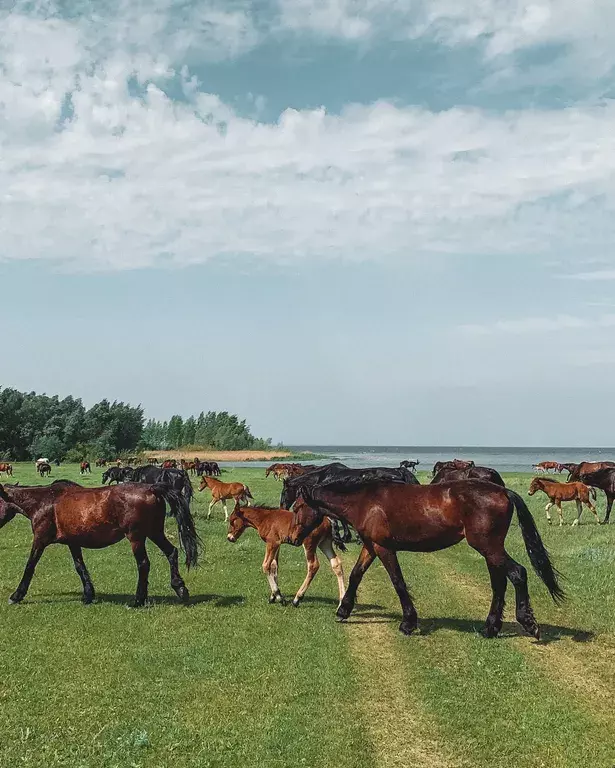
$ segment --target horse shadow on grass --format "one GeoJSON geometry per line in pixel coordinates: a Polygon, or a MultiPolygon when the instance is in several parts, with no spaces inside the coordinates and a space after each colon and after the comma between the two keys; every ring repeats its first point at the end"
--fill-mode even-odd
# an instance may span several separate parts
{"type": "MultiPolygon", "coordinates": [[[[192,595],[185,607],[189,608],[197,605],[211,603],[218,607],[229,607],[245,603],[245,598],[241,595],[231,595],[204,594],[200,595],[192,595]]],[[[102,604],[107,603],[131,607],[134,603],[135,598],[134,594],[104,593],[97,593],[93,604],[102,604]]],[[[155,605],[182,605],[175,595],[155,595],[148,598],[147,606],[151,607],[155,605]]],[[[58,598],[72,598],[72,600],[62,600],[62,602],[81,602],[81,595],[73,592],[62,592],[49,597],[35,600],[39,603],[51,603],[58,602],[58,598]]]]}
{"type": "MultiPolygon", "coordinates": [[[[452,630],[458,632],[479,635],[484,627],[484,620],[443,617],[419,617],[418,636],[429,636],[443,630],[452,630]]],[[[595,640],[597,636],[594,632],[571,627],[540,623],[541,637],[537,644],[547,645],[569,637],[573,642],[584,643],[589,643],[595,640]]],[[[401,613],[395,613],[382,610],[370,611],[368,605],[359,605],[349,619],[348,624],[391,623],[401,621],[401,613]]],[[[505,621],[498,637],[504,639],[527,635],[517,623],[505,621]]]]}

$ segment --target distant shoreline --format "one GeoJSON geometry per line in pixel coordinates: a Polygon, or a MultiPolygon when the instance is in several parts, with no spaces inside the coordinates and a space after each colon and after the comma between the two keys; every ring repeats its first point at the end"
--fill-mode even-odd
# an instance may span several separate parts
{"type": "Polygon", "coordinates": [[[222,451],[193,449],[189,451],[177,449],[173,450],[157,451],[153,450],[147,452],[147,456],[163,459],[179,459],[192,460],[197,456],[200,460],[224,462],[250,462],[254,461],[297,460],[306,461],[311,459],[327,457],[304,451],[298,452],[291,450],[270,449],[265,451],[259,450],[226,450],[222,451]]]}

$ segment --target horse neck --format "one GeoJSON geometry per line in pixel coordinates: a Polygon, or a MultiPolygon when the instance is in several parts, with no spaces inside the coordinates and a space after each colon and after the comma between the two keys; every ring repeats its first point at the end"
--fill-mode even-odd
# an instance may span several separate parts
{"type": "Polygon", "coordinates": [[[272,510],[267,510],[257,507],[245,507],[241,509],[241,517],[246,523],[248,525],[258,530],[260,525],[266,520],[272,510]]]}
{"type": "Polygon", "coordinates": [[[318,504],[317,511],[321,512],[325,515],[329,515],[340,518],[353,525],[357,518],[356,505],[346,505],[345,501],[347,494],[340,493],[322,488],[316,488],[314,492],[314,498],[318,504]]]}
{"type": "Polygon", "coordinates": [[[36,510],[41,505],[41,500],[36,495],[32,493],[30,489],[17,487],[11,488],[4,487],[5,491],[11,500],[18,508],[20,513],[30,519],[36,510]]]}

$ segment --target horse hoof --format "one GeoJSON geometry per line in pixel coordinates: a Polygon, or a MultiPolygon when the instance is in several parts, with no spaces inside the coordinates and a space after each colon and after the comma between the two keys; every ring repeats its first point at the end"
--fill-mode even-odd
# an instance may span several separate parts
{"type": "Polygon", "coordinates": [[[180,589],[178,593],[178,596],[180,600],[183,604],[187,604],[188,603],[190,598],[189,591],[185,587],[181,589],[180,589]]]}
{"type": "Polygon", "coordinates": [[[407,622],[402,621],[399,626],[399,631],[406,635],[410,635],[417,630],[417,625],[407,622]]]}
{"type": "Polygon", "coordinates": [[[87,596],[82,599],[82,603],[85,605],[89,605],[93,603],[94,600],[94,596],[87,596]]]}
{"type": "Polygon", "coordinates": [[[271,594],[268,600],[269,603],[272,604],[276,602],[276,596],[271,594]]]}
{"type": "Polygon", "coordinates": [[[497,637],[499,630],[494,627],[485,627],[481,632],[482,637],[487,639],[491,639],[497,637]]]}
{"type": "Polygon", "coordinates": [[[21,601],[21,599],[16,599],[12,596],[11,596],[8,601],[9,605],[16,605],[20,603],[21,601]]]}
{"type": "Polygon", "coordinates": [[[301,601],[299,601],[301,600],[296,598],[292,600],[292,605],[295,607],[299,607],[301,601]]]}

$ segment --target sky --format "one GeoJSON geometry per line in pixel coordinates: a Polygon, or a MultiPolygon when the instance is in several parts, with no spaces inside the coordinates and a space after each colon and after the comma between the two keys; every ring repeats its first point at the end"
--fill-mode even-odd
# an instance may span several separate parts
{"type": "Polygon", "coordinates": [[[558,0],[85,0],[18,0],[0,5],[0,386],[81,397],[87,405],[104,397],[142,404],[148,416],[160,418],[212,409],[236,412],[261,436],[291,444],[612,446],[615,442],[611,394],[615,365],[615,73],[615,2],[558,0]]]}

